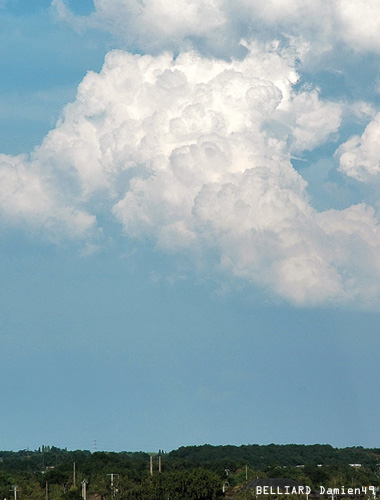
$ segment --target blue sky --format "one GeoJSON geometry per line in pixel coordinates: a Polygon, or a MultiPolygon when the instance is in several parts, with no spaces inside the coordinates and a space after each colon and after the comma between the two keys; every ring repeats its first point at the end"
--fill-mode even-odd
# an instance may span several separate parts
{"type": "Polygon", "coordinates": [[[335,446],[379,447],[379,362],[380,252],[379,204],[380,66],[377,21],[380,9],[373,1],[303,2],[255,2],[178,2],[171,7],[162,0],[141,3],[130,0],[64,1],[3,0],[0,4],[0,264],[1,393],[4,408],[1,417],[1,449],[37,448],[41,445],[91,449],[126,450],[167,451],[183,445],[210,444],[329,443],[335,446]]]}

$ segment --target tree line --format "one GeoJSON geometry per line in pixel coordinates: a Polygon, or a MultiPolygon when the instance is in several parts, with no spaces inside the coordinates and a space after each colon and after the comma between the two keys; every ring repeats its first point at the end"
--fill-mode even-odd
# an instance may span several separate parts
{"type": "Polygon", "coordinates": [[[294,479],[302,484],[317,487],[322,484],[331,487],[344,484],[350,486],[374,485],[379,486],[380,449],[367,449],[360,447],[339,449],[326,445],[270,445],[264,446],[256,445],[232,446],[188,446],[166,453],[161,450],[162,472],[158,473],[158,453],[153,456],[153,475],[150,474],[150,454],[143,452],[91,452],[87,450],[70,451],[52,446],[42,446],[38,450],[0,451],[0,495],[8,500],[14,498],[16,485],[17,500],[81,500],[83,480],[88,500],[218,500],[224,497],[224,489],[238,498],[247,482],[258,477],[294,479]]]}

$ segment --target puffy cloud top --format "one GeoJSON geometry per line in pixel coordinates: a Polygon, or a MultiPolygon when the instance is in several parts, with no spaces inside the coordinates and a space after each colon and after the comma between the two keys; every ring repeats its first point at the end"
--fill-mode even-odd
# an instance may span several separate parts
{"type": "Polygon", "coordinates": [[[153,238],[163,251],[194,252],[200,257],[211,248],[218,257],[214,264],[221,271],[261,285],[270,291],[297,304],[313,304],[328,301],[364,300],[372,303],[378,300],[380,232],[374,211],[364,204],[337,211],[318,212],[310,205],[305,182],[291,164],[291,154],[310,150],[326,142],[340,127],[342,109],[339,104],[321,100],[316,89],[296,91],[295,50],[273,43],[268,45],[250,44],[246,59],[226,61],[202,57],[193,51],[174,57],[168,53],[154,56],[115,51],[108,54],[101,73],[89,72],[79,86],[76,100],[65,108],[61,120],[30,156],[0,156],[0,206],[3,219],[9,223],[27,223],[43,229],[48,234],[87,238],[107,229],[96,224],[96,214],[104,212],[114,215],[128,238],[153,238]]]}
{"type": "Polygon", "coordinates": [[[348,141],[341,145],[336,154],[340,157],[340,170],[347,175],[361,182],[372,181],[379,177],[380,171],[380,114],[379,112],[368,125],[361,136],[355,135],[351,137],[348,141]]]}

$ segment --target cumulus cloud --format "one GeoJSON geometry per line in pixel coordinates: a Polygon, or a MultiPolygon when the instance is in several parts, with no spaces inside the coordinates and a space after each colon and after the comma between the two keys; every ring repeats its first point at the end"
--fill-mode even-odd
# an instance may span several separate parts
{"type": "Polygon", "coordinates": [[[295,90],[298,77],[295,69],[297,52],[278,43],[264,44],[246,45],[247,57],[229,61],[202,57],[196,52],[183,53],[174,58],[169,52],[157,56],[135,55],[118,50],[108,53],[101,73],[89,72],[78,88],[77,99],[66,107],[56,127],[30,155],[0,156],[0,207],[3,220],[10,224],[25,223],[63,237],[83,237],[91,252],[94,244],[88,234],[94,234],[97,213],[112,214],[128,238],[151,238],[164,251],[202,254],[211,248],[218,257],[214,264],[220,271],[260,285],[268,290],[297,304],[312,304],[330,301],[363,300],[369,302],[378,300],[380,232],[374,211],[364,204],[337,211],[317,212],[309,202],[306,183],[290,162],[292,154],[311,150],[333,138],[340,126],[342,111],[340,104],[322,100],[316,88],[295,90]]]}
{"type": "Polygon", "coordinates": [[[361,50],[368,50],[377,53],[379,52],[380,30],[380,4],[375,0],[340,0],[337,4],[336,13],[342,38],[347,43],[353,48],[361,50]]]}
{"type": "Polygon", "coordinates": [[[79,209],[73,205],[69,205],[57,186],[55,188],[49,177],[49,173],[45,171],[39,160],[35,161],[29,159],[27,155],[9,156],[0,154],[0,213],[3,224],[27,226],[32,230],[42,232],[48,239],[60,240],[64,238],[75,238],[92,235],[96,224],[95,216],[79,209]]]}
{"type": "Polygon", "coordinates": [[[249,40],[259,37],[267,37],[270,31],[270,37],[294,36],[314,43],[312,48],[313,54],[326,52],[343,43],[348,45],[350,49],[357,51],[368,50],[378,53],[380,45],[380,6],[377,0],[338,0],[334,2],[327,0],[269,0],[263,1],[237,0],[233,2],[222,0],[177,0],[174,4],[164,0],[94,0],[95,12],[88,16],[75,16],[68,8],[64,0],[53,0],[52,4],[61,18],[69,22],[79,30],[88,27],[95,27],[109,31],[123,41],[128,47],[152,53],[157,53],[163,50],[179,51],[193,47],[215,55],[227,57],[242,54],[241,39],[249,40]]]}
{"type": "Polygon", "coordinates": [[[352,136],[349,140],[340,146],[336,153],[339,158],[340,166],[340,171],[358,181],[363,182],[372,181],[379,177],[380,171],[380,113],[378,113],[368,125],[361,136],[356,135],[352,136]]]}

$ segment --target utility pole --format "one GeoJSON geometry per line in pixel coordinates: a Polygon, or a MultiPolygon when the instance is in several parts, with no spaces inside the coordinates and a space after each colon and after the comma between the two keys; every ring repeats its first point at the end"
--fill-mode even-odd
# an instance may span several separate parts
{"type": "Polygon", "coordinates": [[[158,459],[158,463],[159,473],[163,472],[162,471],[162,462],[161,455],[159,455],[158,459]]]}
{"type": "Polygon", "coordinates": [[[115,495],[114,480],[115,477],[119,477],[119,474],[111,473],[106,475],[110,476],[111,485],[111,489],[113,498],[115,498],[115,495]]]}
{"type": "Polygon", "coordinates": [[[73,486],[76,487],[76,464],[74,461],[73,466],[73,486]]]}
{"type": "Polygon", "coordinates": [[[49,500],[49,492],[48,487],[48,483],[46,480],[45,487],[45,500],[49,500]]]}
{"type": "Polygon", "coordinates": [[[153,457],[151,454],[150,459],[150,474],[152,477],[153,473],[153,457]]]}
{"type": "Polygon", "coordinates": [[[86,492],[87,484],[88,484],[86,480],[84,478],[81,483],[82,487],[82,490],[81,495],[83,499],[84,500],[86,500],[87,496],[87,490],[86,492]]]}
{"type": "Polygon", "coordinates": [[[17,500],[17,493],[19,490],[18,491],[18,486],[16,485],[14,485],[10,491],[13,491],[14,495],[14,500],[17,500]]]}
{"type": "Polygon", "coordinates": [[[248,479],[248,465],[246,465],[245,468],[246,482],[248,479]]]}

